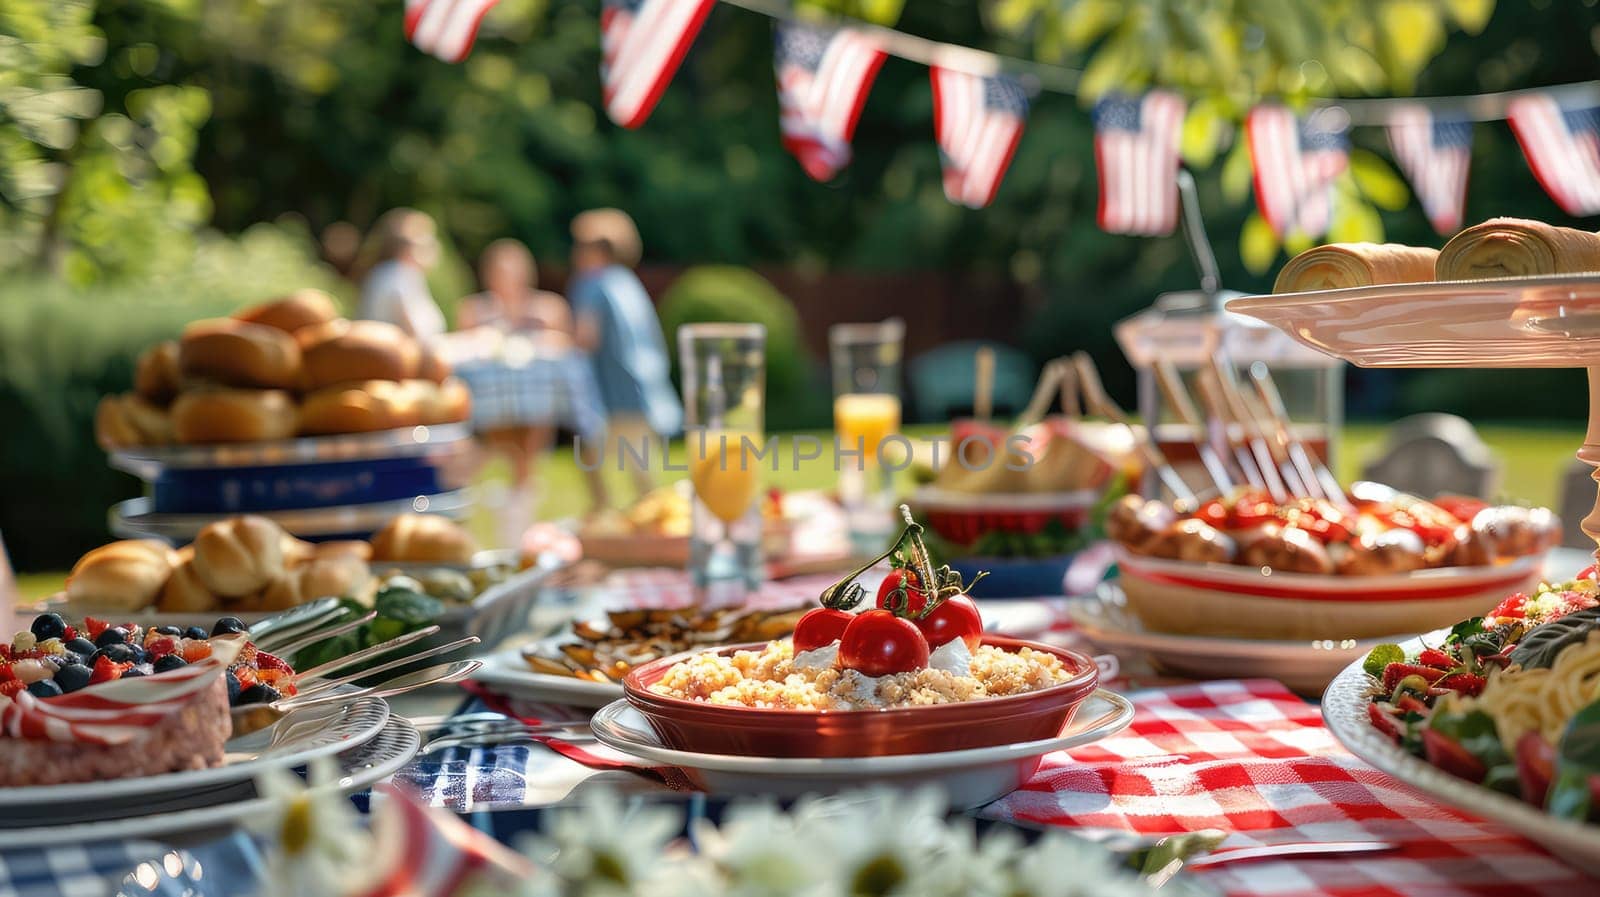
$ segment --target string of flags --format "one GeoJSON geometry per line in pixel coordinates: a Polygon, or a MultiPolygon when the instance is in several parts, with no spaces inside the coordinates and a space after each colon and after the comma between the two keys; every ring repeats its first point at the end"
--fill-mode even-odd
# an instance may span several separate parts
{"type": "MultiPolygon", "coordinates": [[[[929,65],[944,190],[949,201],[977,209],[992,203],[1025,129],[1031,88],[1073,93],[1079,73],[924,39],[872,25],[823,25],[792,20],[787,4],[769,0],[601,0],[601,76],[606,114],[621,127],[638,128],[646,122],[717,1],[774,17],[774,65],[783,145],[814,180],[829,181],[850,162],[853,133],[874,80],[887,56],[894,56],[929,65]]],[[[1600,215],[1600,81],[1501,94],[1409,100],[1329,101],[1300,113],[1270,101],[1248,112],[1244,126],[1258,211],[1280,239],[1293,232],[1319,238],[1332,226],[1336,180],[1348,167],[1352,110],[1367,124],[1383,124],[1395,159],[1436,231],[1448,236],[1462,225],[1475,120],[1507,119],[1540,185],[1571,216],[1600,215]]],[[[1156,236],[1173,232],[1179,221],[1178,169],[1186,103],[1172,91],[1154,89],[1141,95],[1109,94],[1093,110],[1099,194],[1097,224],[1110,233],[1156,236]]],[[[452,64],[466,59],[483,17],[498,0],[406,0],[405,37],[420,49],[452,64]]]]}

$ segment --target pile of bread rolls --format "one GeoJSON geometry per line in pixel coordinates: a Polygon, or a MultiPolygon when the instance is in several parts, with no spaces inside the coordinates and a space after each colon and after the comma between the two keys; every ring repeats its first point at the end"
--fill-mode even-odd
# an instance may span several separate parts
{"type": "Polygon", "coordinates": [[[305,290],[243,310],[231,317],[194,321],[178,339],[151,346],[137,361],[134,392],[104,397],[97,410],[96,437],[106,450],[147,445],[232,443],[284,439],[295,436],[357,433],[465,421],[471,409],[469,389],[436,354],[390,323],[340,319],[331,296],[316,290],[305,290]]]}
{"type": "Polygon", "coordinates": [[[469,534],[453,521],[437,515],[407,514],[394,518],[368,542],[359,540],[312,543],[297,539],[267,517],[248,515],[221,520],[204,527],[190,545],[175,550],[156,540],[126,540],[105,545],[82,556],[70,573],[66,586],[67,600],[87,612],[122,613],[153,609],[164,613],[253,612],[281,611],[321,597],[365,597],[376,585],[369,562],[467,564],[478,549],[469,534]]]}

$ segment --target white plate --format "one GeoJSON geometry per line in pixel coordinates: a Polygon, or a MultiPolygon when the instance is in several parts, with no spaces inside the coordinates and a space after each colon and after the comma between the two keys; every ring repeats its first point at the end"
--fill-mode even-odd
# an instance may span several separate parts
{"type": "Polygon", "coordinates": [[[1079,746],[1110,736],[1128,726],[1135,711],[1128,699],[1098,688],[1076,712],[1072,721],[1057,738],[992,747],[933,753],[853,758],[774,758],[683,752],[665,747],[642,715],[624,700],[613,702],[596,713],[590,726],[600,742],[633,756],[682,769],[699,788],[715,795],[758,794],[786,798],[812,793],[825,793],[876,784],[910,788],[932,784],[941,788],[956,808],[981,806],[1015,790],[1035,773],[1044,754],[1079,746]]]}
{"type": "MultiPolygon", "coordinates": [[[[196,843],[213,838],[229,828],[256,818],[270,807],[269,801],[255,797],[253,788],[234,801],[199,808],[106,821],[8,830],[2,834],[8,850],[131,839],[168,838],[182,834],[187,843],[196,843]]],[[[359,791],[390,777],[413,759],[421,746],[421,739],[416,729],[403,719],[396,717],[389,720],[376,736],[365,744],[337,755],[336,759],[344,774],[339,787],[345,794],[359,791]]]]}
{"type": "Polygon", "coordinates": [[[386,725],[391,715],[387,703],[379,698],[362,698],[347,706],[327,705],[302,709],[267,729],[227,742],[225,765],[213,768],[133,778],[55,785],[0,788],[0,817],[7,816],[6,809],[32,808],[91,802],[113,802],[187,792],[205,791],[247,780],[265,768],[303,765],[311,759],[349,750],[373,739],[386,725]]]}
{"type": "MultiPolygon", "coordinates": [[[[1566,861],[1588,873],[1600,875],[1600,826],[1559,819],[1517,799],[1461,780],[1413,756],[1372,727],[1367,712],[1369,681],[1358,660],[1341,672],[1330,685],[1322,700],[1323,717],[1331,733],[1352,753],[1382,771],[1442,801],[1454,805],[1475,816],[1501,824],[1538,843],[1566,861]]],[[[1423,642],[1436,645],[1442,642],[1448,630],[1440,630],[1402,643],[1408,654],[1420,650],[1423,642]]]]}
{"type": "MultiPolygon", "coordinates": [[[[529,646],[525,645],[500,651],[483,658],[483,666],[472,675],[473,679],[508,697],[588,708],[602,707],[620,698],[623,692],[620,684],[598,683],[572,677],[532,672],[522,658],[522,651],[529,646]]],[[[565,634],[538,641],[532,645],[558,644],[567,640],[565,634]]]]}
{"type": "Polygon", "coordinates": [[[1298,693],[1315,697],[1348,663],[1361,660],[1374,645],[1402,638],[1355,640],[1284,641],[1177,635],[1147,631],[1123,604],[1120,588],[1107,582],[1093,595],[1068,599],[1066,613],[1081,634],[1099,650],[1123,656],[1130,652],[1143,652],[1150,664],[1170,674],[1199,679],[1227,679],[1259,676],[1276,679],[1298,693]]]}

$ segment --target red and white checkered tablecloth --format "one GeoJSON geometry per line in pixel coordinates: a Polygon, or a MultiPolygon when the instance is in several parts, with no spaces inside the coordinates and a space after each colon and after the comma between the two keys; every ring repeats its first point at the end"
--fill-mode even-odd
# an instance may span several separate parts
{"type": "Polygon", "coordinates": [[[982,811],[994,818],[1161,835],[1215,827],[1231,834],[1223,848],[1310,841],[1384,840],[1402,845],[1400,850],[1381,854],[1253,861],[1196,871],[1231,897],[1441,897],[1472,894],[1566,897],[1600,893],[1600,882],[1574,870],[1525,839],[1436,802],[1345,752],[1322,722],[1319,711],[1273,680],[1242,680],[1193,684],[1131,693],[1137,714],[1128,729],[1116,736],[1076,750],[1051,754],[1028,785],[982,811]]]}

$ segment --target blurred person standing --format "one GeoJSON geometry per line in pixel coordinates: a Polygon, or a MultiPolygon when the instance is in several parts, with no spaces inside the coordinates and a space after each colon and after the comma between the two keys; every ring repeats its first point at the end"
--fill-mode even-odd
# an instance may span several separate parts
{"type": "MultiPolygon", "coordinates": [[[[493,359],[477,368],[463,368],[479,399],[478,437],[487,452],[505,456],[510,464],[511,484],[505,494],[485,496],[495,509],[503,545],[517,546],[533,518],[538,501],[537,464],[553,442],[557,424],[558,397],[534,393],[559,390],[563,381],[526,377],[538,354],[550,356],[548,364],[561,364],[560,356],[571,353],[572,316],[563,296],[537,289],[537,264],[526,246],[515,239],[501,239],[490,244],[479,257],[479,281],[483,291],[464,298],[458,307],[457,328],[463,331],[481,329],[495,332],[493,359]],[[496,411],[486,420],[481,412],[496,411]]],[[[588,377],[587,367],[578,370],[588,377]]]]}
{"type": "MultiPolygon", "coordinates": [[[[625,440],[638,451],[649,443],[652,460],[664,451],[664,440],[682,431],[683,408],[670,380],[670,365],[660,322],[650,296],[633,270],[642,257],[642,242],[633,219],[619,209],[605,208],[583,212],[571,221],[573,278],[568,286],[575,317],[575,342],[589,354],[608,417],[604,446],[586,446],[584,464],[592,500],[597,509],[610,505],[602,474],[603,462],[614,464],[621,458],[620,442],[625,440]]],[[[641,465],[628,463],[636,490],[641,496],[654,486],[653,474],[641,465]]]]}
{"type": "Polygon", "coordinates": [[[395,208],[381,216],[375,230],[379,244],[379,261],[368,274],[364,283],[356,318],[391,322],[424,343],[434,343],[446,330],[445,319],[428,286],[425,275],[438,260],[439,252],[435,222],[427,214],[410,208],[395,208]]]}

